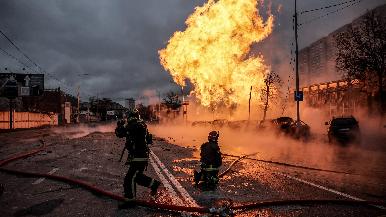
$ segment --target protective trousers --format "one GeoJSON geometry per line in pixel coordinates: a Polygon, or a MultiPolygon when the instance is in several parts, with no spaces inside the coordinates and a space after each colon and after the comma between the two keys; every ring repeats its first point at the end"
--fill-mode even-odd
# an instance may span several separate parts
{"type": "Polygon", "coordinates": [[[217,184],[218,184],[219,178],[218,179],[219,168],[212,167],[210,164],[208,167],[201,167],[201,172],[195,172],[194,176],[196,184],[197,184],[201,181],[203,181],[203,189],[206,190],[213,190],[215,189],[217,184]]]}
{"type": "Polygon", "coordinates": [[[143,174],[143,173],[147,166],[148,162],[146,161],[133,161],[129,163],[129,169],[125,177],[123,188],[124,186],[125,197],[129,199],[134,199],[136,195],[136,184],[138,184],[145,187],[152,188],[152,186],[156,184],[158,181],[147,176],[143,174]]]}

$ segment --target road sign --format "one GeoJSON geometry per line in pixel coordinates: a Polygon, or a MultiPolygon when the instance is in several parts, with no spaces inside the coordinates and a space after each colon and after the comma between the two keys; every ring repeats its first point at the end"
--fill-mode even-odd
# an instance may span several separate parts
{"type": "Polygon", "coordinates": [[[295,91],[294,93],[294,97],[295,101],[303,101],[303,91],[297,91],[299,92],[295,91]]]}
{"type": "Polygon", "coordinates": [[[20,92],[19,96],[30,96],[31,92],[30,94],[30,87],[22,87],[20,88],[20,92]]]}
{"type": "Polygon", "coordinates": [[[30,96],[36,96],[41,95],[44,91],[44,74],[31,74],[9,73],[0,73],[0,97],[7,97],[30,96]],[[14,81],[10,81],[12,77],[14,81]],[[8,89],[5,89],[6,85],[8,89]],[[15,93],[16,90],[16,95],[15,93]]]}

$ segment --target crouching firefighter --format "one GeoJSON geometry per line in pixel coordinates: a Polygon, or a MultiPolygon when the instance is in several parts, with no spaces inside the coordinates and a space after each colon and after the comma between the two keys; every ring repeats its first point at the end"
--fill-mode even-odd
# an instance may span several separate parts
{"type": "Polygon", "coordinates": [[[200,158],[201,164],[201,172],[194,171],[194,180],[197,187],[201,180],[203,183],[203,190],[215,190],[219,181],[218,172],[219,174],[219,169],[222,164],[222,158],[220,150],[218,143],[219,133],[218,131],[211,131],[208,136],[208,142],[201,145],[201,154],[200,152],[201,160],[200,158]]]}
{"type": "MultiPolygon", "coordinates": [[[[125,123],[122,121],[118,121],[116,130],[115,131],[116,135],[121,138],[126,137],[125,147],[128,151],[128,158],[126,163],[129,167],[128,171],[124,179],[124,195],[128,202],[133,201],[136,196],[136,184],[146,187],[151,189],[151,195],[155,196],[160,185],[159,181],[151,178],[143,174],[147,167],[149,159],[149,150],[148,144],[152,144],[152,135],[148,131],[147,126],[142,119],[141,121],[138,111],[136,109],[129,111],[127,117],[127,122],[125,123]]],[[[125,207],[129,207],[127,202],[125,207]]]]}

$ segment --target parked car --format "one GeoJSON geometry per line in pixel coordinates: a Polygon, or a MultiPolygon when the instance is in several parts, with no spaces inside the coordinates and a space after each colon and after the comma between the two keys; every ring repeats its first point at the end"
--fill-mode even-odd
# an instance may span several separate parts
{"type": "Polygon", "coordinates": [[[311,135],[310,126],[304,122],[300,120],[299,122],[294,121],[291,125],[289,129],[290,130],[290,134],[293,138],[298,139],[300,139],[306,141],[309,139],[310,139],[311,135]]]}
{"type": "Polygon", "coordinates": [[[305,140],[309,139],[310,135],[310,129],[309,125],[308,125],[302,121],[297,122],[290,117],[280,117],[269,121],[271,122],[271,126],[279,132],[281,132],[296,139],[301,139],[305,140]]]}
{"type": "Polygon", "coordinates": [[[333,117],[331,121],[330,122],[326,122],[325,125],[329,125],[328,132],[328,139],[329,143],[331,143],[336,142],[341,144],[354,143],[352,142],[359,143],[360,141],[360,130],[358,121],[352,116],[348,116],[350,117],[333,117]]]}
{"type": "Polygon", "coordinates": [[[274,126],[281,132],[285,133],[286,134],[290,133],[291,129],[291,125],[293,125],[294,121],[291,117],[280,117],[276,119],[274,119],[271,121],[274,126]]]}

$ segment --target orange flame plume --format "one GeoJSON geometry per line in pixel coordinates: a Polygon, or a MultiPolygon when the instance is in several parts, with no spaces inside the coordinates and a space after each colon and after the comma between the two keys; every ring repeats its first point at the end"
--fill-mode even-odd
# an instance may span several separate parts
{"type": "Polygon", "coordinates": [[[272,31],[274,18],[270,14],[265,22],[260,15],[257,7],[258,2],[254,0],[209,0],[202,7],[196,7],[194,13],[190,15],[186,22],[187,27],[185,31],[177,31],[170,39],[166,48],[159,51],[160,59],[161,63],[166,70],[169,71],[176,83],[181,86],[185,86],[186,78],[194,85],[194,90],[191,94],[195,96],[203,106],[215,106],[222,105],[229,107],[235,105],[245,104],[248,100],[251,85],[258,95],[261,89],[264,85],[264,76],[270,68],[264,63],[263,55],[251,55],[250,52],[251,45],[260,41],[269,36],[272,31]]]}

